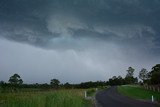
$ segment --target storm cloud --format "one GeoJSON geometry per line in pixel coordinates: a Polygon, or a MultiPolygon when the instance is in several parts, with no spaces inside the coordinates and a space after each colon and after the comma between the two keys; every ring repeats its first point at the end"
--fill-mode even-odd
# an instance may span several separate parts
{"type": "Polygon", "coordinates": [[[136,67],[137,71],[143,67],[149,69],[160,61],[160,20],[160,0],[33,0],[1,0],[0,3],[0,65],[0,79],[7,80],[12,73],[17,72],[22,75],[26,82],[46,82],[52,78],[59,78],[64,82],[77,82],[93,80],[105,80],[114,75],[125,75],[127,67],[130,66],[136,67]],[[36,75],[39,75],[36,79],[36,75]]]}

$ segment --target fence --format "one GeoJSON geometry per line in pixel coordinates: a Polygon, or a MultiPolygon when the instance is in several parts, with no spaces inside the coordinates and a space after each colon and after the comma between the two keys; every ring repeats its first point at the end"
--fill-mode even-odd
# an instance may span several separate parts
{"type": "Polygon", "coordinates": [[[144,88],[148,90],[157,91],[155,92],[160,92],[160,85],[143,85],[144,88]]]}

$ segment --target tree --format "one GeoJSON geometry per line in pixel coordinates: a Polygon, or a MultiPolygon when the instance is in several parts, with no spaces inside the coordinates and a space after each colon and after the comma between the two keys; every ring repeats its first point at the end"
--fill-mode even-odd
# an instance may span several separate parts
{"type": "Polygon", "coordinates": [[[107,84],[112,86],[117,85],[121,85],[125,84],[124,80],[121,76],[115,77],[117,76],[112,76],[114,77],[110,78],[107,84]]]}
{"type": "Polygon", "coordinates": [[[5,84],[5,82],[4,81],[0,81],[0,86],[5,84]]]}
{"type": "Polygon", "coordinates": [[[61,82],[57,79],[51,79],[50,85],[51,84],[54,88],[58,88],[60,83],[61,82]]]}
{"type": "Polygon", "coordinates": [[[137,79],[138,78],[134,78],[133,75],[134,75],[134,71],[135,69],[131,67],[129,67],[127,71],[126,78],[125,76],[125,81],[127,84],[131,84],[136,83],[137,79]]]}
{"type": "Polygon", "coordinates": [[[20,85],[24,82],[23,81],[19,75],[18,74],[14,74],[14,75],[10,77],[9,82],[11,85],[20,85]]]}
{"type": "Polygon", "coordinates": [[[131,67],[129,67],[127,71],[127,73],[126,77],[133,77],[135,69],[131,67]]]}
{"type": "Polygon", "coordinates": [[[144,68],[143,67],[139,73],[139,77],[143,82],[144,84],[144,81],[148,79],[149,78],[148,75],[148,71],[144,68]]]}
{"type": "Polygon", "coordinates": [[[152,66],[152,70],[151,73],[158,72],[160,72],[160,64],[155,65],[153,68],[152,66]]]}
{"type": "Polygon", "coordinates": [[[151,73],[150,71],[151,83],[154,84],[160,84],[160,64],[157,64],[157,65],[153,67],[151,73]]]}
{"type": "Polygon", "coordinates": [[[64,84],[64,87],[67,88],[71,88],[73,86],[67,82],[67,83],[64,84]]]}

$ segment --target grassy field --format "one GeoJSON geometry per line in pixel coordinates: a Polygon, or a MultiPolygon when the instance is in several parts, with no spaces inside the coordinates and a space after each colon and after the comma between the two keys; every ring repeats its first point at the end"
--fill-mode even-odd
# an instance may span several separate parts
{"type": "Polygon", "coordinates": [[[91,107],[92,105],[91,101],[88,101],[84,99],[84,90],[77,89],[73,90],[75,89],[71,90],[60,90],[41,92],[27,92],[9,93],[0,93],[0,107],[91,107]]]}
{"type": "Polygon", "coordinates": [[[126,96],[136,99],[151,100],[151,96],[153,95],[155,99],[155,100],[160,101],[160,93],[147,90],[139,86],[125,85],[127,86],[119,86],[118,88],[118,92],[126,96]]]}

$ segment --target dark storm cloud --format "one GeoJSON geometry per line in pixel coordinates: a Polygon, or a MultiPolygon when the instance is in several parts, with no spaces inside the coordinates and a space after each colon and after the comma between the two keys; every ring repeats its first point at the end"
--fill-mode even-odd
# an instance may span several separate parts
{"type": "MultiPolygon", "coordinates": [[[[119,44],[124,45],[133,45],[138,44],[142,46],[148,45],[152,49],[153,47],[159,50],[159,39],[160,15],[158,14],[160,11],[160,0],[145,1],[147,0],[44,0],[35,0],[37,1],[29,0],[0,0],[0,36],[10,40],[26,43],[45,48],[74,48],[83,48],[83,45],[77,41],[82,38],[86,38],[93,41],[101,40],[106,41],[112,41],[119,44]],[[75,43],[75,47],[71,45],[75,43]],[[123,44],[125,40],[125,44],[123,44]]],[[[87,45],[89,43],[84,43],[87,45]]]]}
{"type": "Polygon", "coordinates": [[[0,78],[6,80],[12,74],[16,72],[22,75],[26,82],[42,82],[48,80],[48,78],[53,78],[52,74],[55,75],[63,81],[76,82],[107,79],[114,75],[120,75],[125,76],[125,70],[128,66],[132,66],[138,69],[145,67],[149,69],[154,65],[160,62],[160,29],[160,0],[0,0],[0,67],[0,78]]]}

